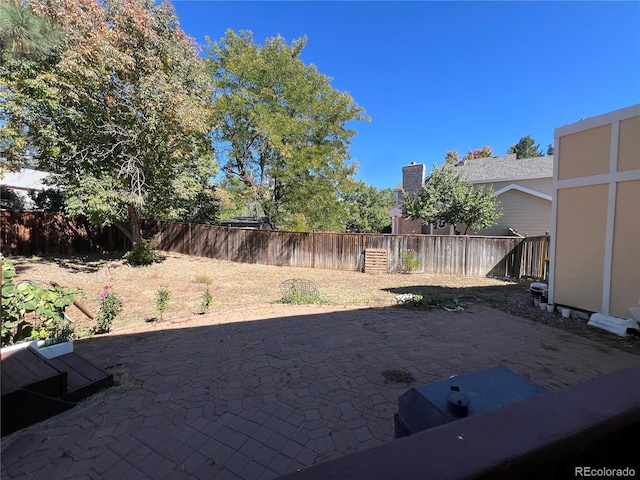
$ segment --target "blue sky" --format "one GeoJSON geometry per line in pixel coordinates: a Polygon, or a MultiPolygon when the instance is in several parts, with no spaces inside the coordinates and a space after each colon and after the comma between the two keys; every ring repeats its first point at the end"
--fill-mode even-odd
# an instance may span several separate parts
{"type": "Polygon", "coordinates": [[[555,128],[640,102],[640,2],[346,2],[338,1],[309,2],[173,1],[183,30],[204,45],[206,35],[217,41],[227,29],[252,31],[257,44],[280,33],[288,42],[305,35],[309,41],[301,56],[305,64],[314,63],[320,72],[332,78],[334,88],[349,92],[372,120],[349,125],[359,133],[352,139],[351,154],[361,166],[357,178],[381,188],[394,187],[401,179],[401,167],[413,161],[431,166],[444,161],[445,150],[456,150],[462,155],[470,149],[491,145],[495,155],[504,153],[523,136],[530,135],[545,149],[552,141],[555,128]]]}

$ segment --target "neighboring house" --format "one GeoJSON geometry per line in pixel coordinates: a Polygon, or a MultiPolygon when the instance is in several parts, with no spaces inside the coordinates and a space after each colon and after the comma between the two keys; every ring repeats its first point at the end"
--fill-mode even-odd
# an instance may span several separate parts
{"type": "Polygon", "coordinates": [[[44,184],[44,180],[48,175],[48,173],[28,168],[23,168],[18,172],[5,172],[0,180],[0,185],[8,189],[12,190],[17,194],[23,197],[27,208],[33,207],[33,203],[27,194],[29,190],[40,192],[48,187],[44,184]]]}
{"type": "Polygon", "coordinates": [[[459,163],[455,168],[472,184],[478,187],[492,187],[499,200],[499,206],[502,210],[502,215],[494,226],[477,232],[478,235],[496,236],[505,236],[516,232],[522,236],[539,236],[547,234],[551,229],[553,156],[517,159],[514,153],[502,156],[469,160],[459,163]]]}
{"type": "MultiPolygon", "coordinates": [[[[454,168],[458,171],[471,183],[481,188],[491,186],[499,199],[499,205],[503,213],[494,226],[477,232],[478,235],[497,236],[508,236],[516,233],[522,236],[538,236],[547,234],[551,228],[553,156],[548,156],[524,159],[516,159],[515,154],[501,156],[475,159],[459,162],[454,168]]],[[[392,233],[424,233],[441,235],[454,234],[453,225],[427,225],[419,227],[415,222],[409,222],[401,217],[399,211],[403,189],[408,192],[418,191],[423,183],[416,184],[416,179],[420,174],[424,180],[424,164],[413,164],[403,168],[403,184],[395,189],[397,197],[396,211],[392,210],[390,214],[394,219],[393,225],[397,226],[392,233]]]]}
{"type": "Polygon", "coordinates": [[[220,221],[219,225],[224,227],[243,228],[261,230],[272,230],[272,229],[268,221],[268,218],[264,217],[259,218],[255,217],[236,217],[232,218],[226,219],[220,221]]]}
{"type": "Polygon", "coordinates": [[[629,307],[639,307],[640,296],[640,104],[557,128],[554,133],[556,159],[553,187],[553,207],[550,253],[549,302],[573,308],[625,318],[631,318],[629,307]]]}

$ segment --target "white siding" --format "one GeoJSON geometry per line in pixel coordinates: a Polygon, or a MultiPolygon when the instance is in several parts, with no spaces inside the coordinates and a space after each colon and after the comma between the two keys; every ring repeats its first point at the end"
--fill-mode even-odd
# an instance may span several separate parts
{"type": "Polygon", "coordinates": [[[514,228],[520,235],[537,236],[543,235],[551,230],[551,210],[552,202],[540,198],[526,193],[515,190],[510,190],[499,196],[499,205],[502,209],[503,213],[495,226],[478,232],[479,235],[508,235],[508,228],[514,228]]]}

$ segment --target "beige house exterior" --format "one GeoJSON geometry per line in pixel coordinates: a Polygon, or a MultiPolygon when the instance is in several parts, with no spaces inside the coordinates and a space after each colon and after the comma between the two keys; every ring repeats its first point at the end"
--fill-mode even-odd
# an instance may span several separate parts
{"type": "Polygon", "coordinates": [[[486,236],[503,236],[512,235],[514,231],[521,236],[542,236],[548,234],[551,228],[553,156],[517,159],[514,153],[498,157],[473,159],[455,167],[471,184],[479,188],[492,188],[498,199],[498,205],[502,211],[502,215],[494,226],[481,230],[476,234],[486,236]]]}
{"type": "Polygon", "coordinates": [[[553,188],[553,204],[550,251],[549,302],[592,312],[598,312],[622,318],[631,318],[629,307],[638,307],[640,300],[640,104],[557,128],[554,134],[555,146],[553,188]]]}
{"type": "MultiPolygon", "coordinates": [[[[542,236],[551,231],[553,157],[549,156],[521,159],[517,159],[515,154],[468,160],[453,167],[470,183],[480,188],[492,187],[498,198],[499,207],[503,211],[495,226],[472,233],[484,236],[509,236],[516,232],[522,236],[542,236]]],[[[401,190],[409,192],[420,190],[425,174],[425,165],[413,163],[403,168],[403,183],[395,188],[397,197],[396,206],[390,213],[393,219],[391,231],[395,234],[413,234],[418,233],[438,235],[454,235],[455,231],[453,225],[422,225],[420,221],[409,222],[401,216],[401,190]]],[[[459,231],[465,231],[465,225],[458,225],[459,231]]]]}

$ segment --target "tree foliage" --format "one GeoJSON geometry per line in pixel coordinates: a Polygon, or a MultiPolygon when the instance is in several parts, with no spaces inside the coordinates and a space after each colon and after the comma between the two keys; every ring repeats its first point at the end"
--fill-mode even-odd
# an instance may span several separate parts
{"type": "Polygon", "coordinates": [[[205,179],[201,187],[195,197],[183,200],[183,208],[184,212],[179,218],[179,220],[186,223],[205,224],[217,224],[220,218],[221,200],[217,190],[209,181],[205,179]]]}
{"type": "Polygon", "coordinates": [[[24,197],[16,193],[13,189],[7,188],[4,186],[0,186],[0,208],[4,210],[25,210],[25,201],[24,197]]]}
{"type": "Polygon", "coordinates": [[[62,31],[57,23],[48,18],[38,16],[31,12],[20,0],[6,0],[0,4],[0,49],[4,55],[21,58],[32,56],[41,57],[51,55],[63,36],[62,31]]]}
{"type": "Polygon", "coordinates": [[[421,191],[413,195],[403,193],[403,215],[410,220],[415,220],[419,219],[426,223],[437,223],[442,222],[454,225],[459,233],[459,227],[465,226],[464,235],[469,231],[474,232],[494,225],[501,214],[498,205],[498,200],[492,188],[476,188],[470,184],[451,165],[445,165],[440,168],[434,168],[421,191]]]}
{"type": "Polygon", "coordinates": [[[493,155],[492,146],[485,146],[479,149],[469,150],[462,160],[468,160],[480,158],[492,157],[493,155]]]}
{"type": "Polygon", "coordinates": [[[454,150],[452,151],[446,151],[445,158],[445,162],[448,164],[456,164],[460,161],[459,156],[458,151],[454,150]]]}
{"type": "Polygon", "coordinates": [[[554,148],[552,144],[549,144],[547,150],[546,154],[549,156],[552,155],[554,155],[554,148]]]}
{"type": "Polygon", "coordinates": [[[354,131],[345,127],[347,122],[366,119],[362,108],[357,105],[348,93],[338,91],[330,85],[330,79],[318,72],[314,65],[305,65],[299,57],[307,41],[299,38],[288,45],[282,37],[268,38],[263,45],[255,44],[251,33],[228,30],[219,42],[208,42],[209,71],[214,77],[217,93],[215,116],[215,133],[224,172],[227,176],[239,178],[250,191],[262,210],[258,215],[267,217],[273,226],[296,230],[341,230],[345,208],[339,201],[340,193],[351,189],[357,164],[350,161],[349,148],[354,131]]]}
{"type": "Polygon", "coordinates": [[[42,170],[53,172],[56,185],[65,189],[67,212],[86,215],[94,224],[116,224],[135,242],[140,241],[139,216],[177,220],[184,211],[184,202],[195,197],[202,189],[204,179],[215,173],[209,133],[213,89],[195,44],[179,27],[173,8],[167,3],[156,5],[153,0],[77,0],[65,2],[29,0],[26,4],[33,15],[59,25],[65,36],[57,48],[57,56],[44,60],[32,58],[25,62],[12,59],[2,70],[1,87],[7,112],[5,130],[9,139],[3,149],[10,161],[21,161],[27,149],[42,170]]]}
{"type": "Polygon", "coordinates": [[[347,231],[356,232],[381,232],[391,225],[391,219],[388,211],[395,206],[395,193],[390,189],[379,189],[360,180],[351,192],[343,195],[343,201],[348,205],[348,212],[345,218],[345,226],[347,231]]]}
{"type": "Polygon", "coordinates": [[[50,212],[64,212],[64,192],[52,188],[48,188],[41,191],[29,190],[28,195],[34,205],[34,209],[50,212]]]}
{"type": "Polygon", "coordinates": [[[262,217],[263,211],[255,190],[249,187],[236,176],[229,175],[222,178],[216,185],[217,194],[220,199],[220,211],[219,215],[221,219],[237,217],[262,217]]]}
{"type": "Polygon", "coordinates": [[[513,154],[515,153],[517,159],[526,158],[532,158],[542,156],[544,155],[541,149],[539,144],[535,144],[535,140],[531,136],[527,135],[526,137],[522,137],[517,143],[513,145],[509,148],[508,153],[513,154]]]}
{"type": "Polygon", "coordinates": [[[0,179],[5,171],[18,171],[22,162],[30,160],[31,155],[27,138],[27,131],[24,124],[19,119],[28,116],[29,112],[22,97],[40,93],[40,86],[32,82],[33,73],[38,67],[56,60],[58,47],[63,37],[62,31],[58,24],[49,19],[35,15],[22,1],[8,1],[0,2],[0,106],[0,179]],[[17,83],[23,88],[15,89],[17,83]]]}

